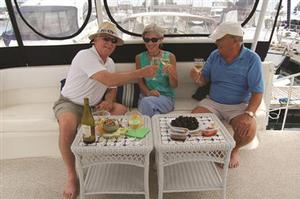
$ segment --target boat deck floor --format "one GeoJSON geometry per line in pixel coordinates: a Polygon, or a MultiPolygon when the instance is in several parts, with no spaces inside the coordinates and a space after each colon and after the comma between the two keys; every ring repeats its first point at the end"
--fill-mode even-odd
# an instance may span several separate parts
{"type": "MultiPolygon", "coordinates": [[[[300,131],[268,131],[261,135],[261,141],[259,147],[255,150],[240,150],[240,166],[236,169],[230,169],[228,174],[226,198],[235,199],[280,199],[284,198],[293,199],[300,199],[300,175],[299,171],[300,159],[300,131]]],[[[43,158],[28,158],[9,160],[0,160],[0,198],[11,199],[35,199],[39,198],[48,199],[61,199],[66,173],[62,158],[41,157],[43,158]]],[[[220,199],[220,193],[217,191],[208,191],[204,192],[188,192],[164,194],[164,199],[180,199],[184,198],[195,199],[220,199]]],[[[143,195],[127,195],[99,195],[86,197],[86,199],[144,199],[143,195]]],[[[151,165],[150,174],[150,199],[157,199],[157,174],[151,165]]]]}

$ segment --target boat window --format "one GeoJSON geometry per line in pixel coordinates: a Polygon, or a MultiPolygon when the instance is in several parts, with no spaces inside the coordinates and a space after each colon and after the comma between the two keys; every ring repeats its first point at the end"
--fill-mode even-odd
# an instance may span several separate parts
{"type": "MultiPolygon", "coordinates": [[[[61,37],[68,37],[76,33],[82,26],[88,14],[88,0],[82,0],[78,1],[68,0],[57,1],[47,0],[25,0],[21,1],[17,1],[20,12],[23,17],[30,26],[39,33],[48,37],[59,38],[56,40],[45,38],[37,34],[26,24],[17,11],[16,6],[14,6],[14,11],[17,25],[24,45],[55,45],[79,43],[89,43],[88,36],[92,31],[96,31],[98,26],[94,1],[91,1],[93,5],[92,8],[92,13],[86,26],[80,34],[70,39],[60,40],[59,39],[61,37]]],[[[7,25],[1,27],[3,34],[2,38],[5,40],[4,45],[9,46],[17,46],[17,41],[12,26],[9,19],[4,20],[7,25]]]]}
{"type": "MultiPolygon", "coordinates": [[[[56,37],[68,35],[74,33],[79,28],[76,15],[77,13],[75,7],[70,7],[66,8],[58,9],[47,8],[38,10],[33,12],[34,7],[27,7],[21,11],[24,17],[34,28],[40,32],[49,36],[58,36],[56,37]]],[[[18,14],[16,16],[20,31],[22,35],[22,40],[43,40],[44,38],[34,33],[22,20],[18,14]]]]}
{"type": "MultiPolygon", "coordinates": [[[[119,25],[119,27],[124,33],[124,39],[126,39],[126,35],[139,36],[142,32],[145,26],[153,22],[163,27],[167,36],[208,36],[214,29],[217,25],[223,21],[237,21],[241,23],[245,22],[245,21],[255,7],[255,0],[229,0],[225,1],[205,0],[152,0],[144,1],[128,0],[124,1],[118,0],[104,0],[104,5],[106,5],[107,13],[110,19],[119,25]]],[[[251,26],[255,26],[255,19],[249,22],[251,26]]]]}
{"type": "Polygon", "coordinates": [[[0,0],[0,48],[3,47],[7,46],[9,42],[9,40],[8,38],[13,35],[14,35],[9,18],[9,16],[6,5],[4,0],[0,0]]]}
{"type": "MultiPolygon", "coordinates": [[[[26,20],[44,35],[57,37],[69,35],[77,31],[82,25],[88,13],[88,0],[62,0],[58,1],[48,0],[11,0],[17,24],[12,26],[7,10],[5,0],[0,0],[0,47],[11,46],[17,46],[15,31],[13,27],[17,26],[20,32],[20,36],[24,45],[58,45],[80,43],[89,43],[88,35],[98,30],[98,21],[109,20],[115,22],[122,33],[123,40],[140,39],[140,36],[145,26],[152,22],[154,22],[162,26],[166,32],[166,37],[190,37],[189,40],[198,39],[201,37],[206,38],[214,29],[218,24],[224,21],[237,21],[242,24],[245,30],[245,40],[253,40],[255,31],[258,26],[260,12],[264,1],[254,0],[92,0],[93,7],[92,14],[86,27],[80,34],[70,39],[62,40],[51,40],[43,38],[35,33],[22,21],[15,8],[14,1],[18,2],[19,7],[26,20]],[[97,6],[97,16],[96,13],[96,4],[97,6]]],[[[259,36],[259,41],[268,41],[271,37],[279,1],[281,0],[271,0],[267,6],[267,12],[262,24],[263,28],[259,36]]],[[[292,17],[288,26],[286,17],[287,11],[287,1],[283,1],[277,25],[278,29],[292,28],[299,29],[299,10],[297,7],[300,1],[291,1],[291,7],[292,17]]],[[[279,37],[283,34],[275,32],[274,36],[279,37]]]]}

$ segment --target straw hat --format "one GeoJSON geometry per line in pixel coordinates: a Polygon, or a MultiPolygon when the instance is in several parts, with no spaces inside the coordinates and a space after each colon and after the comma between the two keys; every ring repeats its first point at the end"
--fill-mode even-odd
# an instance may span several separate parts
{"type": "Polygon", "coordinates": [[[118,36],[117,32],[117,28],[115,24],[111,22],[107,21],[101,24],[97,32],[93,34],[90,35],[89,38],[92,42],[96,36],[105,35],[109,35],[116,38],[117,40],[116,46],[120,46],[124,44],[124,41],[118,36]]]}
{"type": "Polygon", "coordinates": [[[215,41],[222,38],[223,37],[228,34],[232,35],[237,36],[243,37],[244,32],[240,24],[236,22],[228,22],[228,21],[220,24],[209,37],[215,41]]]}

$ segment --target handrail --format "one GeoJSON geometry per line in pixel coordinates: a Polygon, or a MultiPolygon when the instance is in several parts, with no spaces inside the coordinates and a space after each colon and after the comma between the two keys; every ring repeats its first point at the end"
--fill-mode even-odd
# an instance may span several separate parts
{"type": "MultiPolygon", "coordinates": [[[[283,131],[285,126],[287,115],[289,108],[290,108],[296,105],[295,104],[291,104],[292,90],[293,92],[295,78],[298,77],[300,77],[300,72],[291,75],[280,78],[280,80],[285,79],[290,79],[291,83],[290,81],[287,92],[287,100],[286,104],[282,107],[275,108],[270,110],[269,112],[280,110],[284,109],[285,111],[281,128],[281,131],[283,131]]],[[[269,113],[269,117],[272,118],[270,115],[269,113]]],[[[276,87],[280,87],[282,86],[278,86],[276,87]]],[[[280,114],[280,113],[281,112],[277,113],[280,114]]]]}
{"type": "Polygon", "coordinates": [[[300,76],[300,72],[290,75],[281,77],[277,80],[281,80],[293,78],[300,76]]]}

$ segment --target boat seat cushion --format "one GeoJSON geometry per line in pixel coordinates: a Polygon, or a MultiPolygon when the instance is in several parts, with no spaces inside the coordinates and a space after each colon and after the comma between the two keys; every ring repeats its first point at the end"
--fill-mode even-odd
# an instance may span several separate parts
{"type": "Polygon", "coordinates": [[[40,132],[40,133],[52,131],[58,131],[58,126],[52,110],[53,104],[52,102],[47,102],[43,103],[30,103],[18,104],[13,106],[9,106],[5,107],[0,110],[0,115],[2,115],[2,119],[0,121],[2,127],[1,131],[6,133],[11,132],[17,132],[21,133],[26,132],[40,132]]]}
{"type": "Polygon", "coordinates": [[[135,109],[138,105],[138,103],[140,92],[140,91],[139,87],[137,83],[129,83],[122,86],[118,86],[117,88],[117,92],[116,101],[119,103],[131,108],[134,107],[135,109]]]}
{"type": "MultiPolygon", "coordinates": [[[[60,92],[60,81],[65,78],[69,69],[69,65],[63,65],[61,66],[23,67],[4,69],[0,71],[0,133],[3,145],[1,147],[0,159],[52,155],[60,155],[57,143],[59,132],[59,128],[52,109],[53,103],[59,98],[60,92]]],[[[176,95],[174,113],[188,113],[196,107],[199,100],[191,98],[198,88],[190,78],[190,71],[193,66],[193,62],[178,62],[176,67],[179,81],[176,91],[176,95]]],[[[264,76],[266,91],[264,94],[264,100],[257,112],[257,136],[261,132],[265,131],[268,118],[269,103],[271,98],[271,94],[273,67],[270,63],[264,63],[264,76]]],[[[139,94],[137,82],[133,82],[124,86],[119,86],[117,91],[118,99],[117,101],[131,107],[136,107],[138,102],[139,94]]],[[[117,71],[122,72],[135,70],[135,63],[117,63],[117,71]]]]}

